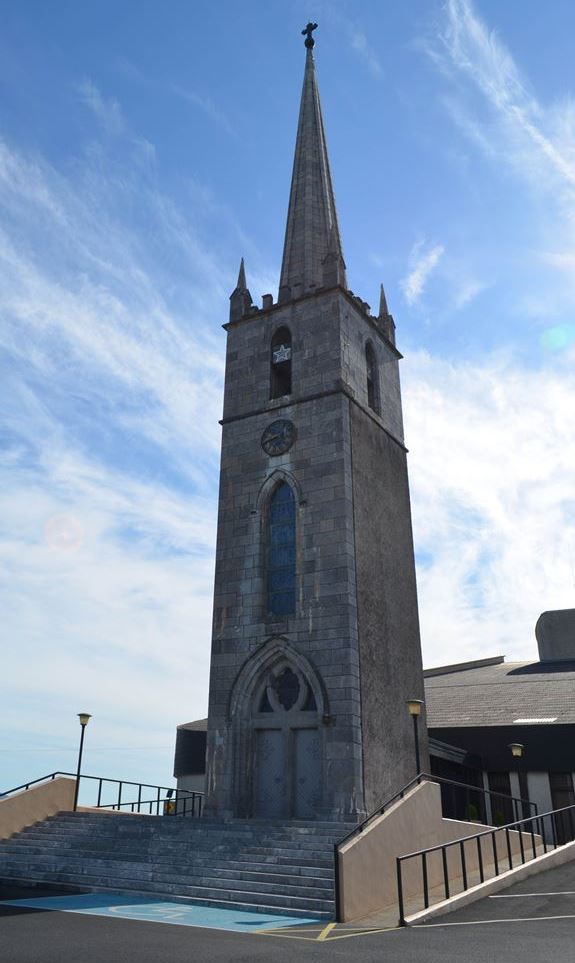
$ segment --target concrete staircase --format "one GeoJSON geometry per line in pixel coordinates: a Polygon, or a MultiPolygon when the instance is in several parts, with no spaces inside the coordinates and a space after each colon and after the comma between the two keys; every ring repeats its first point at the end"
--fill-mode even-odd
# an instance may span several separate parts
{"type": "Polygon", "coordinates": [[[144,893],[160,897],[183,897],[206,904],[331,919],[334,911],[334,871],[333,846],[348,830],[344,823],[280,822],[258,820],[214,821],[209,820],[107,813],[60,813],[0,842],[0,883],[55,884],[89,890],[144,893]]]}

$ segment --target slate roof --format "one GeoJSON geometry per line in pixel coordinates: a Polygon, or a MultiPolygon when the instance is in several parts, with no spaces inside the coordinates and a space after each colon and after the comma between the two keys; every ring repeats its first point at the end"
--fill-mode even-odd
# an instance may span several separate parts
{"type": "Polygon", "coordinates": [[[575,724],[575,661],[563,662],[521,662],[507,663],[500,657],[456,666],[449,666],[425,671],[425,696],[428,728],[435,728],[503,726],[517,724],[530,725],[545,724],[550,725],[575,724]]]}

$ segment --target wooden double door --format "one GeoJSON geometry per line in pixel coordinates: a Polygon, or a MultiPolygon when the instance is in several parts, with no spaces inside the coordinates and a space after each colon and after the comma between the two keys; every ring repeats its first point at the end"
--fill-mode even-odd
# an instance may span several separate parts
{"type": "Polygon", "coordinates": [[[315,727],[272,726],[255,728],[254,815],[263,818],[294,818],[305,819],[316,818],[321,800],[321,741],[319,728],[315,727]]]}

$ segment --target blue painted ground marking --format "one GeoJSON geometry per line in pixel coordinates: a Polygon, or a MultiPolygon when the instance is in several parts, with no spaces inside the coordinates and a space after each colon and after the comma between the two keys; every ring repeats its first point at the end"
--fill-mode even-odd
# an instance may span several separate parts
{"type": "Polygon", "coordinates": [[[287,917],[280,914],[265,914],[252,911],[219,908],[165,901],[150,898],[129,896],[113,896],[95,893],[14,900],[2,900],[0,904],[42,910],[50,910],[128,919],[225,930],[235,932],[245,932],[314,924],[324,926],[326,922],[313,918],[299,918],[287,917]]]}

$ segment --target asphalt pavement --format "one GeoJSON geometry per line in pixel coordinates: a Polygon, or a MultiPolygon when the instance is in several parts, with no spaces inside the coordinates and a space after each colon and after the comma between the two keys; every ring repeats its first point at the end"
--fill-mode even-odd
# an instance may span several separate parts
{"type": "Polygon", "coordinates": [[[4,963],[123,963],[283,963],[298,961],[357,961],[361,963],[462,963],[575,963],[575,864],[569,864],[526,879],[509,889],[436,920],[410,928],[385,931],[368,930],[358,922],[352,926],[313,921],[304,924],[278,917],[264,920],[252,913],[211,916],[206,909],[130,896],[114,897],[88,893],[84,898],[61,894],[58,909],[46,909],[55,905],[55,890],[0,888],[0,960],[4,963]]]}

